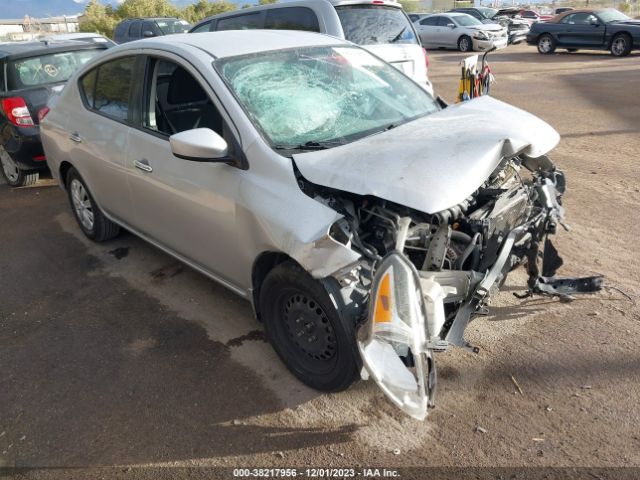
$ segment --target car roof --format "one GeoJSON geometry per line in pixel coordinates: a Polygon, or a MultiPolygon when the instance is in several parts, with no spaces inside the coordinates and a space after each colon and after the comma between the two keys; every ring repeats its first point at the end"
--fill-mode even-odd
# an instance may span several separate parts
{"type": "Polygon", "coordinates": [[[233,30],[213,32],[205,32],[197,34],[177,34],[150,38],[126,43],[113,48],[112,51],[134,50],[146,47],[150,48],[159,47],[171,51],[173,46],[191,47],[208,53],[216,58],[221,58],[273,50],[329,45],[351,45],[350,43],[325,34],[301,31],[273,30],[233,30]]]}
{"type": "Polygon", "coordinates": [[[101,44],[90,44],[85,42],[71,41],[59,41],[53,40],[51,41],[21,42],[9,43],[0,45],[0,58],[11,57],[29,57],[34,55],[88,49],[104,48],[101,44]]]}

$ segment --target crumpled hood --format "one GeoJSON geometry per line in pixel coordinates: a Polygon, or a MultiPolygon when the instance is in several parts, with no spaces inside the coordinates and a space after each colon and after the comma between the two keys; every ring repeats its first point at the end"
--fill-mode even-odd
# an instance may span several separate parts
{"type": "Polygon", "coordinates": [[[531,157],[539,157],[557,146],[560,136],[550,125],[531,114],[485,95],[473,100],[454,105],[435,113],[384,132],[367,137],[346,145],[325,150],[295,154],[293,158],[301,174],[313,183],[356,194],[375,196],[428,213],[436,213],[459,204],[477,190],[496,168],[504,156],[511,156],[520,152],[531,157]]]}

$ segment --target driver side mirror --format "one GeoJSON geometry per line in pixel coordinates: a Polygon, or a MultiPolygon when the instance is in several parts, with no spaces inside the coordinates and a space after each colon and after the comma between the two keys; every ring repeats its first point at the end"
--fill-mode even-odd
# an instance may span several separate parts
{"type": "Polygon", "coordinates": [[[151,31],[147,31],[149,30],[145,31],[144,31],[142,35],[144,39],[145,38],[155,37],[155,34],[151,31]]]}
{"type": "Polygon", "coordinates": [[[447,23],[447,27],[451,29],[455,29],[456,27],[457,26],[453,23],[449,23],[448,25],[447,23]]]}
{"type": "Polygon", "coordinates": [[[227,143],[219,134],[208,128],[198,128],[187,130],[173,135],[169,138],[171,150],[174,156],[185,160],[203,162],[216,162],[227,163],[231,161],[228,155],[228,147],[227,143]]]}

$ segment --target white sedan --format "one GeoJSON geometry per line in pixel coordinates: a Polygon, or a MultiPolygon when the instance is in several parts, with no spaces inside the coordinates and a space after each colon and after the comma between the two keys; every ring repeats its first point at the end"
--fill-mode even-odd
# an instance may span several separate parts
{"type": "Polygon", "coordinates": [[[432,15],[418,20],[414,23],[423,45],[428,48],[454,48],[464,52],[473,51],[487,51],[494,47],[498,49],[506,47],[508,39],[506,28],[498,24],[484,24],[467,13],[451,13],[432,15]]]}

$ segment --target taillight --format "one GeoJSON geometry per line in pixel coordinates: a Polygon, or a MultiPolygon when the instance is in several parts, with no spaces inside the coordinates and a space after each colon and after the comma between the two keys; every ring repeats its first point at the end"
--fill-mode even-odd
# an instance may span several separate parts
{"type": "Polygon", "coordinates": [[[44,107],[38,111],[38,118],[40,124],[42,121],[50,111],[50,108],[48,107],[44,107]]]}
{"type": "Polygon", "coordinates": [[[2,108],[7,118],[13,125],[20,126],[33,126],[34,123],[24,100],[22,97],[10,97],[2,100],[2,108]]]}
{"type": "Polygon", "coordinates": [[[423,46],[423,50],[425,61],[425,65],[428,70],[429,64],[429,57],[426,49],[423,46]]]}

